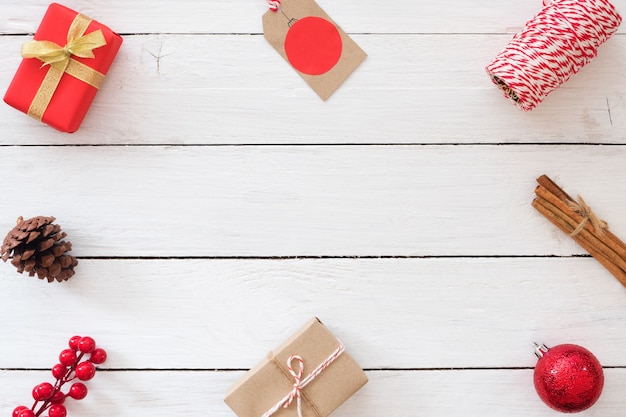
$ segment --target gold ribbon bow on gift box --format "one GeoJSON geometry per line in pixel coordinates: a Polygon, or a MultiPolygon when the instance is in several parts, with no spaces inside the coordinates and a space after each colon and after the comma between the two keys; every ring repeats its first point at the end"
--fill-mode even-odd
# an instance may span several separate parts
{"type": "Polygon", "coordinates": [[[43,62],[42,67],[49,65],[50,67],[28,110],[28,115],[41,121],[44,113],[64,73],[68,74],[94,87],[99,89],[104,79],[105,75],[75,60],[71,56],[83,58],[94,58],[93,50],[103,46],[107,43],[101,30],[97,30],[86,35],[84,33],[93,19],[78,13],[68,31],[67,44],[62,46],[50,41],[31,41],[23,45],[21,53],[23,58],[37,58],[43,62]]]}

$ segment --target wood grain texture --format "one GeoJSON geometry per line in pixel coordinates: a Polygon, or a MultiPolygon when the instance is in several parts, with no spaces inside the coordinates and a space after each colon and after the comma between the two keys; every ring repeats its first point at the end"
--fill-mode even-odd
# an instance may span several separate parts
{"type": "MultiPolygon", "coordinates": [[[[333,417],[381,416],[400,417],[420,414],[459,417],[485,415],[504,415],[518,417],[528,416],[547,417],[558,415],[542,403],[532,388],[532,370],[520,370],[432,371],[367,371],[370,382],[333,413],[333,417]]],[[[223,402],[223,393],[243,372],[123,372],[101,372],[89,383],[92,389],[83,401],[67,401],[68,415],[95,417],[103,415],[123,415],[168,417],[177,414],[194,416],[209,415],[220,417],[229,417],[234,415],[223,402]]],[[[606,369],[604,381],[615,389],[606,390],[593,408],[577,414],[583,417],[598,415],[609,417],[619,417],[623,415],[623,397],[620,393],[626,389],[626,369],[606,369]]],[[[9,416],[15,403],[20,404],[29,399],[29,391],[22,389],[49,378],[48,373],[1,371],[0,381],[10,381],[0,403],[0,413],[9,416]]]]}
{"type": "MultiPolygon", "coordinates": [[[[617,35],[603,46],[598,57],[551,95],[533,113],[524,113],[506,100],[489,79],[484,68],[507,43],[511,35],[354,35],[354,39],[369,55],[365,61],[327,102],[323,102],[260,36],[214,36],[157,34],[142,36],[127,36],[119,55],[80,130],[72,135],[59,133],[7,106],[0,106],[0,130],[11,133],[0,136],[0,144],[191,144],[256,144],[417,143],[622,143],[626,138],[626,74],[621,69],[626,66],[626,38],[617,35]]],[[[0,37],[1,85],[8,85],[20,61],[19,48],[25,36],[0,37]]]]}
{"type": "Polygon", "coordinates": [[[375,146],[207,147],[186,146],[180,147],[6,147],[0,155],[0,177],[19,179],[4,183],[5,194],[17,197],[0,201],[0,211],[6,213],[3,223],[8,231],[17,217],[54,214],[71,237],[77,256],[146,256],[150,257],[187,256],[401,256],[568,255],[585,253],[568,237],[559,231],[531,207],[536,177],[546,172],[573,194],[580,194],[608,222],[616,235],[626,236],[626,220],[622,215],[626,202],[626,184],[610,182],[602,172],[622,170],[626,149],[620,146],[375,146]]]}
{"type": "Polygon", "coordinates": [[[423,259],[155,260],[80,260],[76,277],[62,285],[49,285],[34,278],[5,275],[3,282],[6,298],[1,306],[4,315],[12,319],[3,323],[3,335],[12,342],[0,344],[0,368],[49,368],[70,335],[90,333],[110,353],[105,368],[248,369],[313,316],[318,316],[345,345],[362,367],[389,369],[530,367],[536,362],[531,342],[545,342],[548,346],[568,342],[582,344],[595,353],[605,366],[626,366],[622,348],[626,342],[626,311],[622,308],[626,290],[592,258],[443,258],[423,259]],[[41,319],[54,312],[54,317],[42,329],[41,319]],[[37,339],[24,329],[39,329],[37,339]]]}
{"type": "MultiPolygon", "coordinates": [[[[626,384],[626,289],[599,264],[531,207],[536,176],[548,174],[573,195],[581,194],[616,235],[626,239],[624,161],[626,157],[626,40],[624,28],[601,47],[597,57],[529,114],[516,109],[489,80],[483,68],[541,7],[541,0],[449,0],[445,1],[405,0],[392,4],[319,0],[320,4],[367,53],[368,58],[326,103],[321,101],[261,37],[261,16],[266,10],[265,0],[210,1],[70,0],[63,3],[103,22],[124,35],[124,44],[80,131],[72,135],[62,134],[4,105],[0,106],[0,230],[10,230],[17,216],[54,215],[70,237],[79,260],[76,277],[59,286],[16,274],[12,266],[0,263],[0,414],[8,416],[19,403],[29,405],[32,386],[45,380],[70,335],[89,334],[110,353],[84,401],[69,403],[69,416],[123,415],[146,416],[235,416],[223,403],[225,389],[313,314],[321,318],[366,370],[371,381],[332,417],[552,416],[556,414],[538,400],[532,385],[532,342],[581,344],[596,354],[606,369],[605,390],[597,405],[579,415],[623,416],[626,384]]],[[[8,85],[20,61],[20,45],[31,38],[49,2],[0,0],[0,87],[8,85]]],[[[626,0],[613,0],[618,10],[626,11],[626,0]]]]}
{"type": "MultiPolygon", "coordinates": [[[[400,0],[391,7],[372,0],[358,2],[319,0],[319,4],[348,33],[488,33],[517,32],[541,7],[541,2],[526,0],[501,2],[497,8],[488,0],[474,0],[470,2],[445,1],[439,2],[400,0]]],[[[144,0],[127,1],[67,0],[63,4],[101,21],[120,33],[194,33],[207,34],[262,33],[261,15],[267,11],[265,0],[242,0],[218,2],[206,2],[190,0],[169,1],[165,0],[148,1],[144,0]]],[[[0,24],[0,33],[31,33],[35,31],[48,3],[40,0],[25,2],[13,0],[3,0],[3,18],[0,24]]],[[[624,4],[623,0],[615,0],[617,6],[624,4]]]]}

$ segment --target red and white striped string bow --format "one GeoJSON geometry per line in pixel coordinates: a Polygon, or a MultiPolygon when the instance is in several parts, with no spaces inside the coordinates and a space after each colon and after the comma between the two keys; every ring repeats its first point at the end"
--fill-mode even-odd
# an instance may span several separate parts
{"type": "Polygon", "coordinates": [[[269,417],[275,413],[281,408],[288,408],[292,404],[295,398],[298,417],[302,417],[301,396],[301,390],[305,387],[342,354],[345,350],[344,345],[340,343],[336,350],[313,370],[310,374],[303,378],[302,377],[304,369],[304,361],[299,355],[291,355],[287,362],[287,368],[292,376],[294,381],[292,390],[284,397],[279,401],[270,409],[264,413],[262,417],[269,417]],[[298,369],[296,372],[292,366],[293,359],[298,362],[298,369]]]}
{"type": "Polygon", "coordinates": [[[532,110],[551,92],[560,86],[596,56],[598,47],[616,31],[621,23],[621,17],[609,0],[544,0],[542,10],[526,24],[522,31],[514,36],[507,46],[486,68],[493,82],[504,90],[506,96],[510,98],[523,110],[532,110]]]}
{"type": "Polygon", "coordinates": [[[292,355],[288,360],[287,364],[289,372],[294,378],[293,390],[289,393],[288,398],[283,407],[288,408],[291,404],[295,397],[298,417],[302,417],[301,406],[301,380],[303,373],[304,366],[304,362],[301,357],[296,355],[292,355]],[[292,362],[295,358],[298,362],[299,366],[298,372],[294,372],[294,370],[292,367],[292,362]]]}

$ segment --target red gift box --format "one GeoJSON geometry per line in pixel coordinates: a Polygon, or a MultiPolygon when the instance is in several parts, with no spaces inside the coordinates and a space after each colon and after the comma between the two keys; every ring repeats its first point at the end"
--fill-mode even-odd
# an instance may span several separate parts
{"type": "Polygon", "coordinates": [[[4,97],[4,101],[19,110],[61,131],[73,133],[78,129],[92,102],[122,43],[122,38],[104,25],[57,3],[51,3],[32,41],[22,47],[23,59],[4,97]]]}

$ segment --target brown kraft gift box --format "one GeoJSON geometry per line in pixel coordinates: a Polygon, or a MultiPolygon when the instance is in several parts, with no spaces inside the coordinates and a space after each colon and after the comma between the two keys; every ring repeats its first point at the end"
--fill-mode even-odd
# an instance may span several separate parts
{"type": "MultiPolygon", "coordinates": [[[[301,389],[301,408],[303,417],[326,417],[363,386],[367,381],[367,376],[353,358],[344,350],[337,356],[338,351],[342,346],[340,342],[317,318],[313,318],[248,372],[227,391],[225,402],[240,417],[261,417],[272,409],[294,389],[294,376],[288,368],[288,360],[293,355],[299,356],[303,362],[302,381],[332,355],[337,357],[323,369],[305,386],[301,389]]],[[[297,402],[295,398],[289,407],[279,407],[272,415],[279,417],[297,416],[297,402]]],[[[292,369],[297,373],[299,369],[298,360],[291,360],[292,369]]]]}

